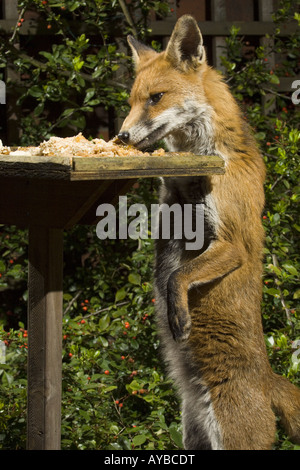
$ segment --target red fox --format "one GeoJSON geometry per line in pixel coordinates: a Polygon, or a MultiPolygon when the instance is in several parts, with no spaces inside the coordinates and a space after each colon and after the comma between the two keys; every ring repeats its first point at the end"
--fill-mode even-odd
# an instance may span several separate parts
{"type": "Polygon", "coordinates": [[[178,21],[165,51],[158,53],[129,36],[128,40],[132,50],[137,74],[130,97],[131,110],[124,122],[119,134],[120,139],[143,149],[164,138],[169,151],[190,151],[196,154],[218,155],[225,160],[225,175],[163,178],[160,190],[160,204],[203,204],[205,209],[204,224],[205,241],[201,250],[186,250],[184,238],[159,239],[156,243],[155,290],[158,324],[164,355],[170,374],[178,388],[182,403],[183,440],[185,449],[267,450],[272,448],[276,434],[275,413],[280,417],[291,439],[300,444],[300,390],[286,379],[273,373],[269,363],[264,340],[261,317],[262,267],[264,233],[261,218],[264,201],[264,187],[265,169],[262,157],[235,100],[218,72],[208,66],[201,33],[193,17],[184,14],[178,21]]]}

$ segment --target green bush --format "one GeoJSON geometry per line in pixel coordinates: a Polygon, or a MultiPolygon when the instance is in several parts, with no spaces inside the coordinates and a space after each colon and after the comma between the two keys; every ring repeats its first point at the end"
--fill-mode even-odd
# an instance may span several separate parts
{"type": "MultiPolygon", "coordinates": [[[[98,240],[94,228],[78,226],[65,234],[63,359],[62,449],[182,449],[179,404],[171,381],[167,379],[162,364],[154,316],[154,302],[152,288],[153,245],[151,240],[98,240]]],[[[274,17],[273,50],[257,46],[251,58],[245,59],[243,52],[245,41],[233,27],[227,42],[227,52],[224,56],[225,77],[252,127],[262,150],[267,168],[266,203],[263,219],[266,233],[263,302],[263,320],[269,356],[273,369],[300,386],[300,367],[296,341],[300,339],[299,302],[299,197],[299,107],[291,102],[291,93],[278,93],[279,76],[299,74],[299,32],[284,41],[278,34],[282,23],[297,18],[294,1],[282,0],[274,17]],[[275,70],[270,69],[268,55],[274,51],[284,58],[275,70]],[[270,108],[267,115],[262,105],[263,98],[270,108]]],[[[114,118],[116,110],[126,111],[128,90],[124,85],[131,73],[126,49],[119,50],[127,32],[131,30],[119,2],[94,2],[19,0],[20,20],[29,9],[38,11],[45,26],[55,32],[52,43],[35,58],[26,54],[26,43],[17,50],[18,24],[11,38],[4,37],[0,47],[0,67],[8,64],[22,75],[22,84],[7,83],[8,92],[17,95],[22,132],[21,145],[36,144],[52,135],[68,135],[83,131],[86,137],[93,136],[96,107],[104,106],[114,118]],[[78,24],[86,22],[92,34],[77,32],[78,24]],[[116,39],[112,17],[116,19],[123,37],[116,39]]],[[[0,293],[0,339],[6,344],[6,363],[0,365],[0,449],[21,449],[25,447],[26,431],[26,387],[27,333],[26,326],[27,232],[14,227],[1,226],[0,293]]],[[[140,38],[145,39],[148,33],[146,19],[151,8],[163,15],[167,10],[167,2],[150,2],[132,1],[128,11],[140,38]]],[[[156,182],[146,180],[136,183],[128,198],[128,203],[139,202],[150,204],[157,201],[156,182]]],[[[297,449],[279,428],[276,449],[297,449]]]]}

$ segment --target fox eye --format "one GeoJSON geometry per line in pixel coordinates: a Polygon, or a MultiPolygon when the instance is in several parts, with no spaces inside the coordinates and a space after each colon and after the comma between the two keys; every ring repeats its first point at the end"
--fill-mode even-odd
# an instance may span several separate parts
{"type": "Polygon", "coordinates": [[[164,94],[164,92],[159,92],[161,93],[151,94],[149,100],[149,104],[153,106],[154,105],[158,103],[164,94]]]}

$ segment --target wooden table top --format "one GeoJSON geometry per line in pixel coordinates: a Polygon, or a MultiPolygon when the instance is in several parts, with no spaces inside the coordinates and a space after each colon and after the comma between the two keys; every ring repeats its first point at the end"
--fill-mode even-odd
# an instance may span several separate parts
{"type": "Polygon", "coordinates": [[[225,173],[224,162],[220,157],[216,156],[196,155],[189,152],[170,153],[160,156],[117,156],[113,157],[91,156],[80,156],[66,155],[44,156],[0,155],[0,177],[58,180],[78,181],[85,180],[108,180],[147,177],[160,177],[185,176],[215,174],[221,174],[225,173]]]}

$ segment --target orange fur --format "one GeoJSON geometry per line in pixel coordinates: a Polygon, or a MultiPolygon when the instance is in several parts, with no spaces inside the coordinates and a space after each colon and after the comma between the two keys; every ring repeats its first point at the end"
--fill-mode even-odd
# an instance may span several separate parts
{"type": "Polygon", "coordinates": [[[185,250],[185,240],[158,240],[156,247],[155,285],[158,323],[165,359],[181,395],[185,449],[270,449],[275,439],[275,412],[280,416],[291,437],[300,444],[300,390],[285,379],[274,374],[268,361],[261,320],[262,265],[264,234],[261,218],[264,201],[263,185],[265,176],[264,163],[250,130],[228,88],[218,73],[207,65],[200,32],[194,19],[186,14],[177,23],[166,51],[158,54],[131,38],[130,42],[136,62],[137,75],[130,98],[131,110],[119,134],[142,149],[159,138],[165,138],[170,150],[221,155],[226,163],[225,175],[175,178],[165,178],[160,189],[160,202],[170,206],[175,203],[205,204],[205,241],[202,250],[191,251],[185,250]]]}

